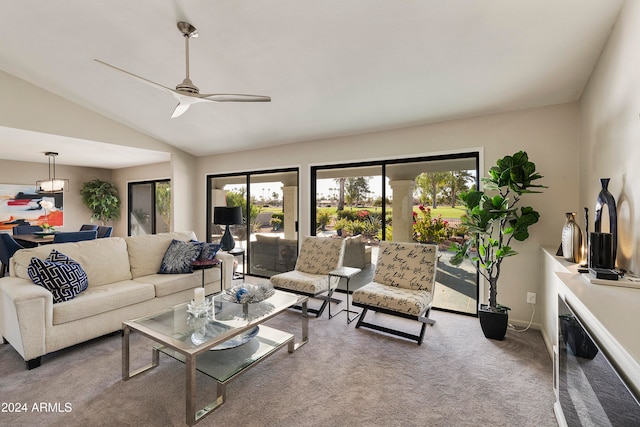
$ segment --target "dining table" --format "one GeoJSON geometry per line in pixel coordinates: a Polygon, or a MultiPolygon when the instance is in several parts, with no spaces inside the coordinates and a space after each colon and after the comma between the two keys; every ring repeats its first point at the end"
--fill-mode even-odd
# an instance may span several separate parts
{"type": "Polygon", "coordinates": [[[53,243],[54,233],[49,233],[45,234],[39,233],[33,233],[29,234],[25,234],[13,235],[14,240],[21,244],[31,247],[35,244],[40,245],[50,244],[53,243]]]}

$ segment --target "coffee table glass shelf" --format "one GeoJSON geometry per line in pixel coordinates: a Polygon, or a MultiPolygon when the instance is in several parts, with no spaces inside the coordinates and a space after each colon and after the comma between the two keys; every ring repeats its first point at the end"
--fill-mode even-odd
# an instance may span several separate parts
{"type": "Polygon", "coordinates": [[[226,402],[226,384],[246,370],[286,345],[290,354],[308,341],[308,328],[307,297],[276,290],[271,297],[253,304],[243,304],[230,301],[219,292],[205,301],[212,308],[203,316],[197,317],[189,313],[188,302],[164,310],[155,314],[123,323],[122,353],[122,376],[125,381],[136,375],[158,366],[160,352],[184,363],[186,379],[186,423],[191,426],[226,402]],[[129,341],[131,330],[141,333],[159,344],[152,348],[152,363],[135,371],[130,372],[129,341]],[[300,342],[295,342],[294,335],[263,325],[265,321],[297,305],[302,305],[302,336],[300,342]],[[196,411],[196,369],[217,381],[217,399],[196,411]]]}

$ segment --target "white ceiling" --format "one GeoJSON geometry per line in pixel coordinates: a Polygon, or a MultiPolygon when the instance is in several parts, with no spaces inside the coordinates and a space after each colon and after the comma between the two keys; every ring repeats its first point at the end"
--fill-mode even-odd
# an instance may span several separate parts
{"type": "MultiPolygon", "coordinates": [[[[148,135],[197,156],[353,134],[573,101],[579,98],[616,19],[623,0],[232,0],[121,0],[99,1],[73,0],[0,0],[3,21],[0,27],[0,69],[148,135]],[[272,103],[198,103],[178,119],[169,118],[176,104],[174,97],[92,61],[96,58],[171,88],[184,79],[184,41],[175,24],[183,19],[198,28],[199,37],[190,41],[190,77],[203,93],[246,93],[272,96],[272,103]]],[[[122,167],[159,153],[140,150],[126,154],[116,147],[96,157],[95,150],[57,160],[58,164],[77,164],[122,167]]],[[[29,151],[47,161],[41,151],[56,151],[56,144],[74,144],[79,141],[40,139],[45,149],[26,150],[22,144],[3,144],[1,158],[19,160],[29,151]]],[[[7,131],[0,128],[0,143],[7,131]]],[[[28,139],[46,136],[30,134],[28,139]]]]}

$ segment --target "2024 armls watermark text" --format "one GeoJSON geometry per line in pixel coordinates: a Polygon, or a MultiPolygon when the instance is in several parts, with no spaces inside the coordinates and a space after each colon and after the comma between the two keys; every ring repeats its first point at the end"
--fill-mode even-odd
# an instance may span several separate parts
{"type": "Polygon", "coordinates": [[[2,402],[0,405],[0,413],[67,413],[72,411],[72,404],[69,402],[35,402],[31,403],[21,402],[2,402]]]}

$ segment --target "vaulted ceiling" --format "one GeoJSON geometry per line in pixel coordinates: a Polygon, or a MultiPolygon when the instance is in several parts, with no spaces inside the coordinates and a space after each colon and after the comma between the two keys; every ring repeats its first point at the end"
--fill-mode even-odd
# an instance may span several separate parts
{"type": "MultiPolygon", "coordinates": [[[[70,0],[3,0],[0,30],[0,70],[196,156],[396,128],[578,100],[612,28],[623,0],[266,0],[215,1],[211,0],[118,0],[102,1],[70,0]],[[174,87],[185,78],[185,43],[175,23],[186,20],[197,28],[200,37],[190,40],[190,78],[202,93],[246,93],[272,96],[272,103],[198,103],[178,118],[169,118],[177,102],[171,95],[93,61],[98,59],[165,86],[174,87]]],[[[3,159],[26,160],[25,146],[15,151],[5,129],[0,129],[3,159]]],[[[30,135],[26,140],[55,151],[79,142],[63,138],[47,141],[44,135],[30,135]]],[[[83,156],[59,156],[58,163],[91,165],[91,152],[83,156]]],[[[124,157],[118,148],[112,155],[115,168],[124,157]]]]}

